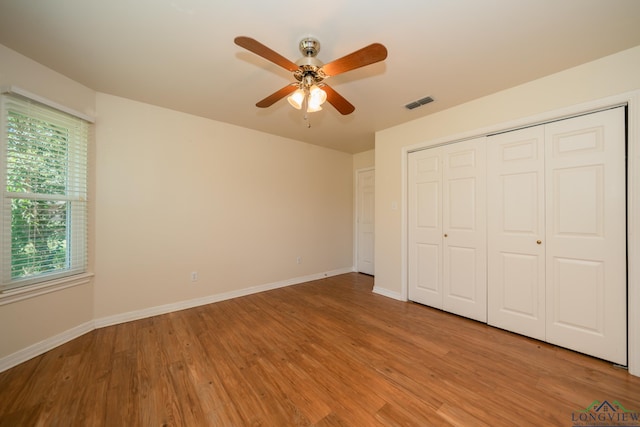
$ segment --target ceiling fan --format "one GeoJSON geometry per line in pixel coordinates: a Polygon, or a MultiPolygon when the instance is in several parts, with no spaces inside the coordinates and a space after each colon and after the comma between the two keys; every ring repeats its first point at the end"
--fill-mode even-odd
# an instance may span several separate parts
{"type": "Polygon", "coordinates": [[[320,105],[326,100],[344,115],[352,113],[356,108],[327,84],[324,79],[384,60],[387,56],[387,49],[381,43],[374,43],[345,56],[323,65],[316,57],[320,49],[320,42],[314,38],[308,37],[300,41],[299,49],[304,56],[294,63],[261,43],[249,37],[239,36],[234,39],[235,44],[248,50],[293,73],[296,82],[291,83],[256,103],[256,107],[267,108],[287,95],[290,104],[296,108],[309,112],[314,112],[322,109],[320,105]]]}

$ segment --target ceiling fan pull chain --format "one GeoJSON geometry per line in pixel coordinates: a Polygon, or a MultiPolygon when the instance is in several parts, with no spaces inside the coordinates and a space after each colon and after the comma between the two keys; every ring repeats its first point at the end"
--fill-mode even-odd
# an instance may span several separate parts
{"type": "Polygon", "coordinates": [[[307,128],[311,128],[310,116],[308,112],[309,94],[308,88],[305,87],[304,91],[305,95],[303,100],[303,104],[301,109],[303,112],[303,117],[307,124],[307,128]]]}
{"type": "Polygon", "coordinates": [[[303,114],[304,121],[306,122],[306,126],[307,128],[311,128],[311,123],[310,116],[305,107],[303,114]]]}

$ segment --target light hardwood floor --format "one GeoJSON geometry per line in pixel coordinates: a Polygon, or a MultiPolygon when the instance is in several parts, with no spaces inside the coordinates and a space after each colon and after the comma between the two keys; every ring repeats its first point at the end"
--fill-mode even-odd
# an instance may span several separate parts
{"type": "Polygon", "coordinates": [[[413,303],[403,303],[372,293],[373,280],[369,276],[352,273],[132,322],[99,329],[0,374],[0,426],[292,426],[303,425],[330,426],[534,426],[574,426],[577,413],[596,401],[618,401],[628,410],[640,411],[640,379],[609,363],[413,303]]]}

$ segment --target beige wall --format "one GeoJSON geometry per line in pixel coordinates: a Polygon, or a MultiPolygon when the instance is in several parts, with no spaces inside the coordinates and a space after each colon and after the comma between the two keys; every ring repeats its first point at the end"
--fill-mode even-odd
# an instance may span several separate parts
{"type": "Polygon", "coordinates": [[[102,94],[97,96],[97,169],[95,315],[100,318],[181,301],[185,301],[352,266],[352,155],[102,94]],[[191,271],[198,271],[199,279],[194,284],[190,280],[191,271]]]}
{"type": "Polygon", "coordinates": [[[460,135],[472,135],[474,131],[586,102],[640,89],[640,46],[632,49],[507,90],[398,126],[377,132],[375,154],[376,176],[376,229],[375,257],[376,271],[375,286],[380,292],[398,296],[402,294],[403,267],[402,262],[402,206],[404,202],[402,191],[402,176],[403,148],[422,143],[428,145],[430,141],[445,142],[448,136],[454,139],[460,135]]]}
{"type": "Polygon", "coordinates": [[[371,168],[375,166],[375,150],[370,150],[364,152],[358,153],[353,155],[353,168],[354,172],[360,169],[371,168]]]}

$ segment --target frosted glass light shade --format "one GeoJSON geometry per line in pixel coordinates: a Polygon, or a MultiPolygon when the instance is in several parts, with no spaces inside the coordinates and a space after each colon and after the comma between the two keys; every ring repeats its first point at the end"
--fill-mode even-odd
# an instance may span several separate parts
{"type": "Polygon", "coordinates": [[[287,98],[288,102],[295,108],[297,109],[301,109],[304,100],[305,94],[303,90],[301,89],[297,89],[294,93],[287,98]]]}
{"type": "Polygon", "coordinates": [[[309,99],[307,112],[313,112],[321,110],[321,105],[325,102],[327,97],[326,92],[321,89],[316,85],[312,85],[309,91],[309,99]]]}

